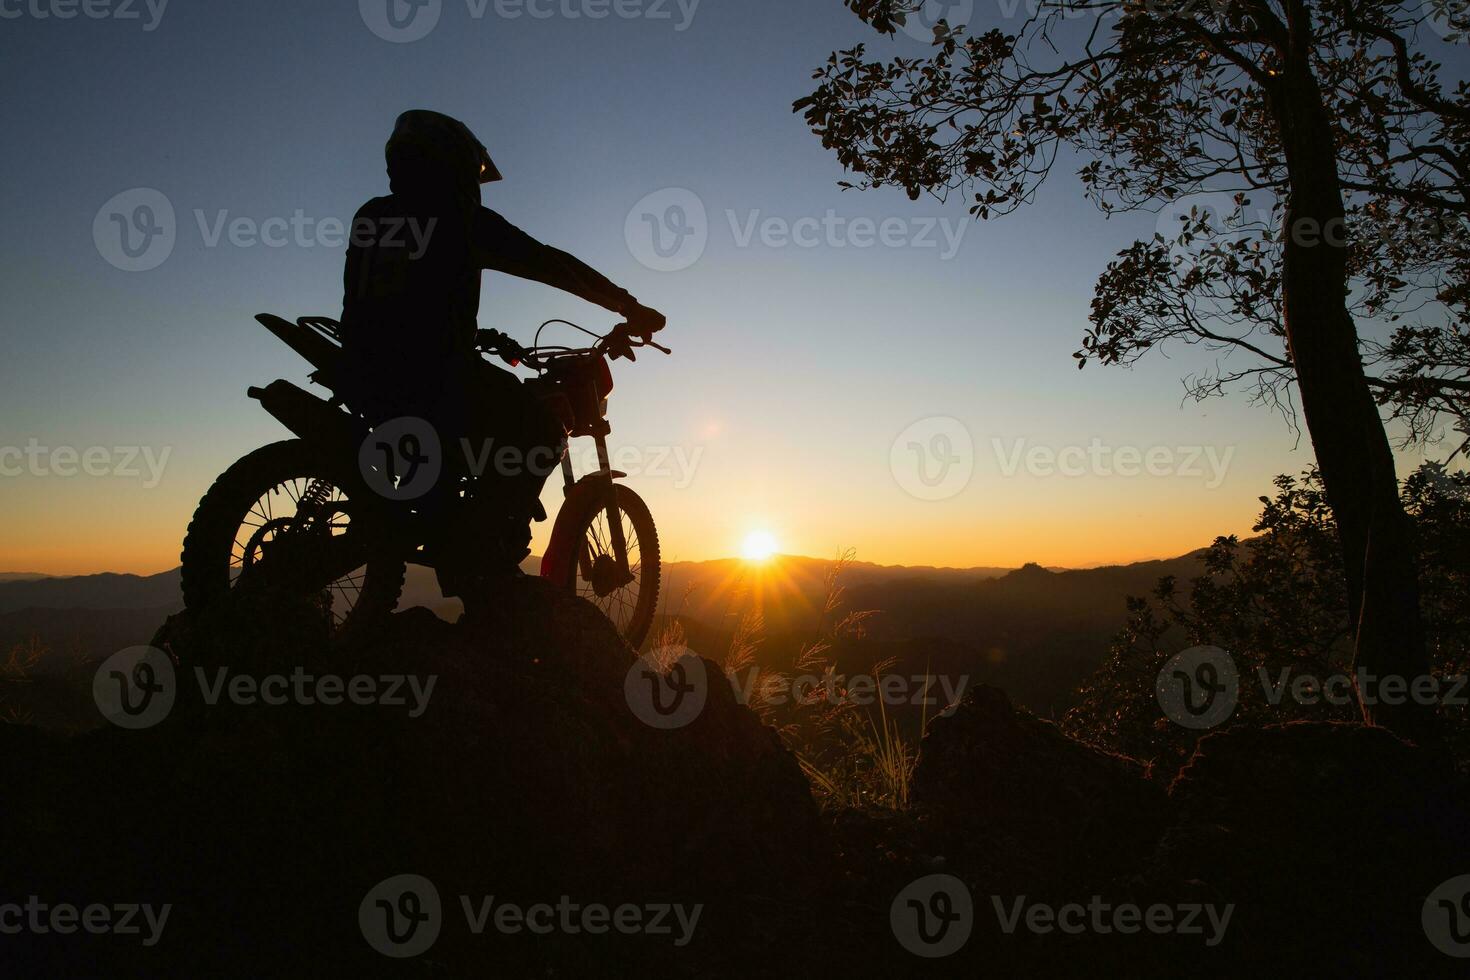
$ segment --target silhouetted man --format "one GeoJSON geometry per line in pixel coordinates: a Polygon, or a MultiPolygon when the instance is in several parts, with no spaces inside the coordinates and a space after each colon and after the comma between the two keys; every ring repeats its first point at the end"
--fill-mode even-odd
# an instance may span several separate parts
{"type": "Polygon", "coordinates": [[[446,456],[446,474],[425,507],[440,528],[429,546],[445,594],[472,597],[483,572],[496,576],[513,570],[529,552],[530,525],[544,481],[565,452],[564,430],[514,375],[487,364],[475,351],[481,270],[495,270],[551,285],[622,315],[636,333],[651,333],[663,327],[665,318],[574,257],[535,240],[480,203],[480,185],[502,179],[485,148],[463,123],[437,112],[416,110],[402,113],[385,148],[391,195],[370,199],[356,215],[346,263],[343,332],[351,371],[349,400],[375,422],[406,416],[425,418],[435,427],[446,456]],[[520,459],[553,463],[503,474],[490,471],[478,482],[473,503],[458,500],[451,475],[461,437],[519,450],[520,459]]]}

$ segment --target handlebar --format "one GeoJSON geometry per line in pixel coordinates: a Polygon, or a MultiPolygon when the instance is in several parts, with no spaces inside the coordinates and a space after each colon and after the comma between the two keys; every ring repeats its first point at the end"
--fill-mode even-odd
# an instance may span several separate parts
{"type": "Polygon", "coordinates": [[[541,325],[542,329],[551,323],[564,322],[598,339],[595,344],[585,348],[573,348],[554,345],[524,346],[501,331],[490,329],[477,330],[475,347],[479,350],[499,357],[512,368],[522,364],[542,372],[558,359],[596,354],[607,355],[615,359],[621,357],[636,360],[634,352],[638,348],[650,347],[665,354],[672,354],[672,350],[655,342],[650,335],[633,332],[627,322],[618,325],[606,335],[599,335],[568,321],[551,320],[541,325]]]}

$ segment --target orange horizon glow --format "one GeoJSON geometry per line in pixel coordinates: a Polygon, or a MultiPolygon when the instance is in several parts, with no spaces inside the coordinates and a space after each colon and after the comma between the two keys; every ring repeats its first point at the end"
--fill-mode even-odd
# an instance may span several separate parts
{"type": "MultiPolygon", "coordinates": [[[[117,553],[116,560],[110,561],[97,551],[74,555],[59,554],[50,549],[7,549],[0,573],[45,575],[58,577],[81,576],[107,573],[128,574],[145,577],[173,570],[179,566],[177,547],[151,560],[139,560],[137,554],[117,553]]],[[[977,560],[927,559],[920,557],[898,560],[881,553],[865,553],[858,548],[854,560],[866,564],[893,567],[931,567],[963,570],[971,568],[998,568],[1015,569],[1032,562],[1049,568],[1086,569],[1176,558],[1209,545],[1215,536],[1211,535],[1176,550],[1148,552],[1083,562],[1057,560],[1040,553],[1028,553],[1026,557],[982,558],[977,560]]],[[[666,554],[664,560],[667,564],[736,561],[756,569],[777,567],[785,559],[831,560],[841,547],[821,551],[787,551],[755,559],[741,548],[731,548],[724,552],[666,554]]]]}
{"type": "MultiPolygon", "coordinates": [[[[659,528],[665,563],[734,559],[753,564],[755,553],[827,559],[850,548],[858,561],[876,565],[963,568],[1017,568],[1032,562],[1048,567],[1081,569],[1177,557],[1207,546],[1220,534],[1250,535],[1265,479],[1249,478],[1239,490],[1208,493],[1146,482],[1084,494],[1058,480],[1044,485],[996,480],[979,501],[957,500],[931,504],[900,495],[878,483],[869,495],[804,493],[811,484],[749,472],[720,473],[711,469],[711,476],[693,492],[646,479],[628,481],[647,501],[659,528]],[[743,546],[756,531],[768,536],[754,551],[743,546]]],[[[175,569],[189,517],[216,464],[206,460],[156,490],[83,481],[30,481],[4,487],[8,529],[0,555],[0,572],[67,576],[109,572],[149,575],[175,569]]],[[[552,529],[550,522],[535,525],[532,552],[542,554],[552,529]]],[[[561,488],[550,488],[543,500],[553,519],[561,504],[561,488]]]]}

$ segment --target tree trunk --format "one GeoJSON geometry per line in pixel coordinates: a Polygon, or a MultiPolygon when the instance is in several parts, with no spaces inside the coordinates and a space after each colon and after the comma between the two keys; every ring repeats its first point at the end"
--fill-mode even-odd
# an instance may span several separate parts
{"type": "Polygon", "coordinates": [[[1421,706],[1381,703],[1379,679],[1399,676],[1409,682],[1430,672],[1420,618],[1417,562],[1410,524],[1402,506],[1390,444],[1363,370],[1354,320],[1348,307],[1343,198],[1338,176],[1335,140],[1327,109],[1308,58],[1310,25],[1294,23],[1293,42],[1271,97],[1287,161],[1289,196],[1284,225],[1283,290],[1285,328],[1301,396],[1302,409],[1340,537],[1347,584],[1350,621],[1355,631],[1354,674],[1376,678],[1358,690],[1365,720],[1413,738],[1428,735],[1432,714],[1421,706]]]}

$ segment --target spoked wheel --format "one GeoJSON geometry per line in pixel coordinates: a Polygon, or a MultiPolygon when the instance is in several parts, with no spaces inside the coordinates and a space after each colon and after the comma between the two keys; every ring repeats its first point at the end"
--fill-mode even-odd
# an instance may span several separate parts
{"type": "Polygon", "coordinates": [[[353,534],[346,486],[351,485],[304,442],[296,440],[267,445],[243,458],[222,475],[199,503],[184,543],[181,574],[186,607],[196,610],[221,599],[234,588],[259,584],[314,600],[329,619],[334,633],[345,633],[389,614],[397,604],[405,573],[404,561],[376,554],[361,532],[353,534]]]}
{"type": "Polygon", "coordinates": [[[567,510],[558,519],[558,525],[565,519],[573,550],[564,566],[554,571],[561,584],[597,605],[633,649],[638,650],[650,630],[657,605],[661,571],[659,541],[653,519],[645,503],[628,487],[616,485],[617,516],[626,546],[626,566],[618,560],[604,492],[585,492],[568,499],[567,510]]]}

